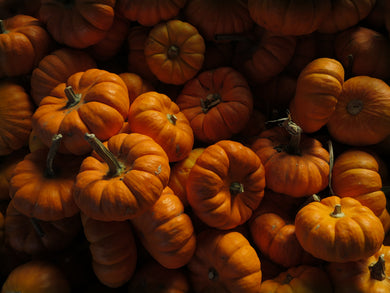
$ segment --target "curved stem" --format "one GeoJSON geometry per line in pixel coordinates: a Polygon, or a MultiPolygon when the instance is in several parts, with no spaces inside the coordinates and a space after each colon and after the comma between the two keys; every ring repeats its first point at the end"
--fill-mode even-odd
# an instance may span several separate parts
{"type": "Polygon", "coordinates": [[[371,278],[376,279],[374,280],[382,281],[386,279],[385,264],[384,254],[381,254],[378,259],[378,261],[374,263],[369,265],[369,269],[371,278]]]}
{"type": "Polygon", "coordinates": [[[335,194],[332,187],[332,172],[334,164],[334,154],[333,145],[331,140],[328,141],[329,157],[329,181],[328,185],[331,196],[335,194]]]}
{"type": "Polygon", "coordinates": [[[55,176],[55,174],[53,166],[53,162],[56,155],[61,141],[63,137],[62,134],[57,134],[53,136],[50,148],[49,149],[46,160],[46,163],[45,176],[51,178],[55,176]]]}
{"type": "Polygon", "coordinates": [[[333,211],[330,215],[332,217],[336,218],[340,218],[345,216],[341,209],[341,205],[340,204],[336,204],[333,211]]]}
{"type": "Polygon", "coordinates": [[[282,125],[288,132],[291,135],[290,140],[286,148],[286,151],[290,154],[296,155],[300,155],[301,154],[300,149],[300,144],[302,132],[302,128],[292,121],[290,115],[288,115],[288,119],[284,121],[282,125]]]}
{"type": "Polygon", "coordinates": [[[109,171],[107,175],[110,177],[114,177],[119,176],[124,169],[123,165],[120,163],[112,152],[93,134],[86,133],[85,138],[92,147],[101,158],[107,163],[109,167],[109,171]]]}
{"type": "Polygon", "coordinates": [[[68,99],[67,108],[72,107],[79,103],[81,99],[81,94],[76,94],[73,89],[72,86],[67,86],[64,91],[66,96],[68,99]]]}

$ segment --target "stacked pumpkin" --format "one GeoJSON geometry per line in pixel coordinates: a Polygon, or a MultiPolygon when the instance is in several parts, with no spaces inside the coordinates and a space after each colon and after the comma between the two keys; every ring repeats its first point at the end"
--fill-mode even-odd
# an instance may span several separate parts
{"type": "Polygon", "coordinates": [[[29,6],[3,0],[0,4],[3,19],[0,23],[0,184],[1,268],[2,292],[26,292],[27,288],[36,287],[39,292],[153,292],[273,292],[287,288],[293,292],[389,292],[389,246],[390,215],[387,210],[386,187],[389,182],[390,101],[389,70],[390,5],[384,1],[273,1],[259,0],[205,1],[51,0],[31,1],[29,6]]]}

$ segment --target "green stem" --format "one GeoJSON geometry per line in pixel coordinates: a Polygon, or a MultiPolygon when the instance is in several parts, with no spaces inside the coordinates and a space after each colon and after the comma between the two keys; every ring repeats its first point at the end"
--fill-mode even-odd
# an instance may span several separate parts
{"type": "Polygon", "coordinates": [[[236,195],[244,192],[244,187],[242,183],[238,182],[232,182],[230,186],[230,192],[232,195],[236,195]]]}
{"type": "Polygon", "coordinates": [[[68,99],[67,107],[69,108],[74,106],[78,104],[80,102],[81,98],[81,94],[76,94],[73,89],[72,86],[67,86],[64,91],[66,96],[68,99]]]}
{"type": "Polygon", "coordinates": [[[0,18],[0,34],[3,34],[8,32],[5,28],[4,24],[4,20],[1,20],[0,18]]]}
{"type": "Polygon", "coordinates": [[[176,125],[176,121],[178,120],[176,116],[173,114],[167,114],[167,118],[171,124],[176,125]]]}
{"type": "Polygon", "coordinates": [[[62,134],[57,134],[53,136],[50,148],[49,149],[46,160],[46,163],[45,176],[51,178],[55,176],[55,174],[53,166],[53,162],[56,155],[61,141],[63,137],[62,134]]]}
{"type": "Polygon", "coordinates": [[[85,138],[92,147],[101,158],[107,163],[109,167],[109,171],[107,175],[110,177],[115,177],[120,175],[124,169],[124,166],[120,163],[112,152],[93,134],[86,133],[85,138]]]}

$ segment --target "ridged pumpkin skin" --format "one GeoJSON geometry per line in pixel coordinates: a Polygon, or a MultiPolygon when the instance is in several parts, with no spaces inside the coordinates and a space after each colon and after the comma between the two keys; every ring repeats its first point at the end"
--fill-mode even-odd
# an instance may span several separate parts
{"type": "Polygon", "coordinates": [[[58,43],[66,45],[73,48],[85,48],[95,44],[104,38],[107,32],[110,28],[114,19],[114,9],[116,0],[96,0],[92,1],[80,0],[69,1],[47,0],[42,0],[39,12],[40,18],[45,25],[52,36],[58,43]]]}
{"type": "Polygon", "coordinates": [[[265,0],[248,0],[248,8],[252,17],[257,24],[274,33],[281,35],[304,35],[315,32],[331,11],[331,1],[325,0],[312,0],[308,1],[296,0],[281,1],[265,0]]]}
{"type": "Polygon", "coordinates": [[[247,239],[241,233],[234,231],[225,231],[210,229],[206,229],[198,234],[197,239],[197,246],[195,254],[187,266],[190,279],[194,292],[198,293],[203,292],[226,292],[236,293],[243,292],[250,293],[259,292],[259,288],[262,278],[261,263],[255,249],[251,245],[247,239]]]}
{"type": "Polygon", "coordinates": [[[194,77],[201,69],[204,61],[205,45],[204,39],[199,33],[196,27],[187,22],[175,19],[165,22],[162,22],[154,26],[150,31],[145,42],[144,52],[147,65],[152,73],[161,81],[168,84],[180,85],[194,77]]]}
{"type": "Polygon", "coordinates": [[[100,282],[109,287],[114,288],[120,287],[130,280],[135,271],[137,260],[137,249],[131,224],[127,221],[104,222],[92,219],[82,213],[81,218],[85,236],[89,243],[89,248],[92,258],[92,266],[93,270],[100,282]]]}
{"type": "Polygon", "coordinates": [[[328,293],[333,293],[333,289],[329,277],[325,271],[319,267],[310,266],[304,265],[293,267],[281,273],[273,279],[267,280],[261,283],[259,293],[298,293],[305,292],[328,293]]]}
{"type": "Polygon", "coordinates": [[[383,245],[378,251],[371,256],[354,262],[340,263],[331,262],[326,268],[334,287],[335,293],[341,293],[360,292],[364,293],[375,292],[390,292],[390,268],[389,264],[390,260],[390,247],[383,245]]]}
{"type": "Polygon", "coordinates": [[[208,225],[220,229],[232,229],[246,222],[251,216],[254,209],[256,209],[263,199],[266,182],[265,177],[265,171],[262,162],[251,149],[238,142],[227,140],[222,140],[207,147],[199,156],[190,171],[188,176],[186,185],[187,199],[195,214],[204,222],[208,225]]]}
{"type": "Polygon", "coordinates": [[[296,197],[308,196],[317,193],[327,187],[329,180],[329,153],[322,145],[320,141],[306,135],[302,134],[298,147],[300,152],[289,151],[288,146],[291,140],[290,134],[282,127],[276,126],[272,128],[264,130],[252,144],[251,149],[260,157],[265,169],[267,187],[276,192],[285,194],[296,197]]]}
{"type": "Polygon", "coordinates": [[[351,197],[347,197],[341,198],[337,196],[331,196],[322,199],[320,202],[312,202],[302,208],[297,214],[295,220],[296,233],[298,240],[304,249],[316,257],[323,260],[331,262],[341,262],[356,261],[371,256],[379,250],[384,240],[384,231],[382,223],[378,217],[367,207],[363,206],[360,202],[351,197]]]}
{"type": "Polygon", "coordinates": [[[189,121],[194,133],[195,138],[202,142],[209,143],[213,143],[223,139],[229,139],[235,134],[239,133],[246,125],[253,110],[253,96],[250,88],[244,76],[232,67],[218,67],[218,68],[202,72],[196,77],[186,83],[177,98],[176,103],[189,121]]]}
{"type": "Polygon", "coordinates": [[[104,145],[116,157],[119,162],[120,167],[115,174],[110,174],[110,166],[95,152],[85,158],[82,163],[76,178],[74,193],[75,200],[81,211],[92,218],[103,221],[121,221],[133,218],[137,215],[153,205],[159,198],[163,190],[168,184],[170,169],[168,158],[164,150],[151,138],[145,135],[134,133],[129,134],[123,133],[112,136],[104,145]]]}
{"type": "Polygon", "coordinates": [[[290,103],[289,108],[291,115],[293,121],[301,127],[304,132],[308,133],[312,133],[317,131],[326,124],[334,111],[338,102],[338,98],[342,91],[344,80],[344,70],[343,66],[338,60],[330,58],[317,58],[306,65],[300,73],[298,77],[295,94],[290,103]]]}
{"type": "Polygon", "coordinates": [[[335,159],[332,171],[332,188],[334,193],[341,197],[345,197],[348,196],[356,199],[365,206],[369,207],[373,211],[375,215],[380,216],[386,208],[386,197],[382,189],[382,181],[381,176],[379,173],[379,164],[375,157],[369,153],[365,151],[357,149],[348,149],[337,156],[335,159]]]}
{"type": "Polygon", "coordinates": [[[143,213],[131,220],[134,227],[139,238],[146,249],[153,257],[158,262],[163,266],[170,269],[174,269],[185,266],[190,260],[195,252],[196,242],[196,238],[193,225],[191,219],[184,211],[184,207],[180,200],[169,187],[165,187],[160,197],[155,204],[143,213]]]}
{"type": "Polygon", "coordinates": [[[63,135],[63,139],[58,151],[62,153],[71,153],[77,155],[84,155],[91,151],[91,147],[84,138],[84,133],[93,133],[101,140],[106,140],[119,132],[127,118],[128,112],[130,105],[127,88],[123,80],[116,74],[103,70],[94,68],[86,71],[76,73],[70,76],[67,81],[56,86],[47,97],[43,98],[39,106],[34,113],[33,118],[33,126],[38,136],[46,146],[50,146],[53,135],[58,133],[63,135]],[[68,91],[70,86],[75,95],[68,91]]]}
{"type": "Polygon", "coordinates": [[[41,21],[34,17],[27,15],[18,14],[4,20],[0,20],[0,56],[2,56],[0,63],[0,78],[14,76],[19,76],[30,73],[33,69],[46,54],[48,54],[52,47],[52,40],[41,21]]]}
{"type": "Polygon", "coordinates": [[[345,81],[342,92],[339,97],[335,110],[329,119],[327,127],[332,138],[344,144],[355,146],[362,146],[376,144],[385,139],[390,133],[390,87],[383,80],[367,76],[355,76],[345,81]]]}
{"type": "Polygon", "coordinates": [[[3,79],[0,83],[0,156],[8,155],[28,144],[29,137],[32,127],[32,118],[34,111],[34,106],[26,90],[20,85],[12,81],[3,79]]]}

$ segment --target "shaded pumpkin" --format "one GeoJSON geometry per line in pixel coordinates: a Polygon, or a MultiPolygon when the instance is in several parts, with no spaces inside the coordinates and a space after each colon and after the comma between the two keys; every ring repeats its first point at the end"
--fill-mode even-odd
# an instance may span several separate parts
{"type": "Polygon", "coordinates": [[[125,83],[128,90],[128,94],[130,102],[130,104],[140,95],[146,92],[152,91],[154,90],[154,86],[147,80],[138,75],[138,74],[130,72],[124,72],[119,74],[119,75],[125,83]]]}

